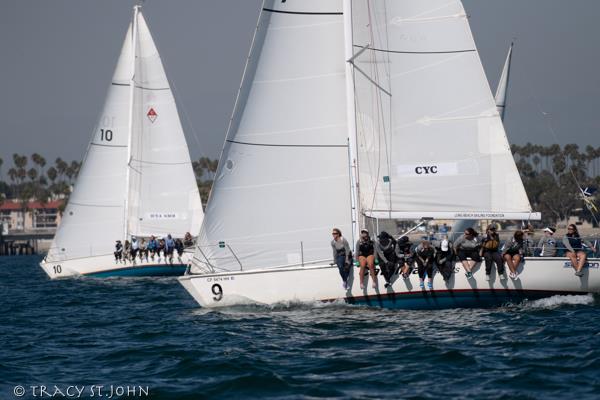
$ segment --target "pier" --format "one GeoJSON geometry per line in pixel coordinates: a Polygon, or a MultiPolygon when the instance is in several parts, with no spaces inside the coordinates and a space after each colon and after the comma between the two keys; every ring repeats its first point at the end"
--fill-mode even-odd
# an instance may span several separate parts
{"type": "Polygon", "coordinates": [[[9,231],[5,235],[0,228],[0,256],[30,255],[44,253],[49,245],[42,243],[42,241],[46,241],[46,243],[54,237],[55,229],[45,229],[9,231]]]}

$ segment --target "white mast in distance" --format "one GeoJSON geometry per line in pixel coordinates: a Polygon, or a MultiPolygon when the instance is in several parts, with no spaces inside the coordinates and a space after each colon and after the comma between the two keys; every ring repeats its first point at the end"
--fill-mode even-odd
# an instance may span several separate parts
{"type": "Polygon", "coordinates": [[[135,82],[137,42],[137,16],[141,5],[137,3],[133,8],[132,33],[132,66],[131,70],[129,107],[128,132],[127,163],[125,186],[126,185],[125,195],[124,218],[124,230],[123,239],[126,240],[128,235],[129,217],[130,170],[131,156],[131,151],[133,131],[134,96],[135,86],[135,82]]]}

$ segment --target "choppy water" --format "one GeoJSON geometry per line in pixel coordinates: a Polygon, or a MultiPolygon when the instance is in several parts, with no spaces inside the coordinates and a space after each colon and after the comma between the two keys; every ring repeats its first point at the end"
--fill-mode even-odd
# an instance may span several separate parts
{"type": "Polygon", "coordinates": [[[247,307],[213,311],[201,310],[174,278],[79,279],[50,282],[37,265],[38,257],[0,258],[0,399],[13,399],[16,384],[25,388],[25,398],[52,398],[30,387],[44,385],[55,398],[76,398],[77,392],[65,393],[70,385],[85,387],[80,398],[108,398],[111,386],[131,389],[129,398],[173,399],[230,398],[406,398],[410,399],[465,398],[527,399],[552,398],[600,399],[600,298],[591,296],[563,296],[495,309],[428,311],[392,311],[337,304],[267,308],[247,307]],[[131,391],[140,385],[148,394],[131,391]],[[101,390],[90,385],[105,385],[101,390]]]}

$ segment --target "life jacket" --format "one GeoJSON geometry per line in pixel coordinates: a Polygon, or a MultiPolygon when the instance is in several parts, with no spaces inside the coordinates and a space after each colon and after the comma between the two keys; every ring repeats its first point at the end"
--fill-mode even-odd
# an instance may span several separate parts
{"type": "Polygon", "coordinates": [[[412,255],[411,254],[412,243],[410,242],[405,242],[403,243],[398,243],[398,247],[400,251],[400,253],[406,256],[412,255]]]}
{"type": "Polygon", "coordinates": [[[361,241],[359,245],[359,249],[360,255],[365,256],[373,255],[374,253],[374,245],[373,240],[369,239],[369,240],[365,242],[361,241]]]}
{"type": "Polygon", "coordinates": [[[569,243],[574,250],[581,250],[583,246],[582,245],[582,239],[579,237],[571,236],[567,236],[568,238],[569,243]]]}
{"type": "Polygon", "coordinates": [[[522,250],[524,246],[524,242],[522,240],[521,242],[517,241],[513,238],[510,243],[508,247],[507,252],[512,253],[517,253],[521,250],[522,250]]]}
{"type": "Polygon", "coordinates": [[[385,257],[389,260],[391,260],[395,259],[395,249],[396,241],[392,238],[390,238],[385,246],[380,239],[379,243],[378,241],[379,248],[383,253],[385,257]]]}
{"type": "Polygon", "coordinates": [[[431,247],[430,247],[426,249],[424,248],[420,248],[417,253],[422,258],[432,258],[435,253],[434,249],[431,247]]]}
{"type": "Polygon", "coordinates": [[[488,235],[484,241],[482,246],[484,250],[497,251],[500,243],[497,235],[488,235]]]}

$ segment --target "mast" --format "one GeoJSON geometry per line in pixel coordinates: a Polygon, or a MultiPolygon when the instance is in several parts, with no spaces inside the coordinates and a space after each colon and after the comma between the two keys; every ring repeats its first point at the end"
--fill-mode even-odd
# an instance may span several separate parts
{"type": "Polygon", "coordinates": [[[512,53],[514,42],[512,42],[509,48],[507,56],[502,72],[495,96],[496,106],[502,120],[504,120],[505,109],[507,97],[510,72],[512,57],[512,53]]]}
{"type": "Polygon", "coordinates": [[[135,91],[135,68],[136,64],[137,40],[138,29],[137,22],[137,16],[141,7],[142,6],[138,4],[133,7],[132,28],[132,62],[131,71],[129,105],[128,128],[128,137],[127,156],[125,197],[123,239],[126,240],[128,235],[129,205],[131,162],[131,151],[133,132],[134,95],[135,91]]]}
{"type": "Polygon", "coordinates": [[[354,58],[353,43],[352,20],[352,0],[344,0],[343,5],[345,52],[346,64],[345,62],[346,93],[348,133],[348,145],[350,177],[351,203],[352,237],[352,248],[359,237],[360,223],[359,219],[360,213],[360,200],[359,196],[357,140],[357,134],[355,108],[355,97],[353,71],[351,60],[354,58]]]}

